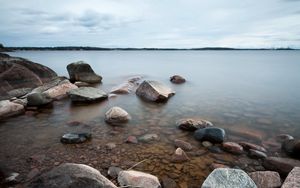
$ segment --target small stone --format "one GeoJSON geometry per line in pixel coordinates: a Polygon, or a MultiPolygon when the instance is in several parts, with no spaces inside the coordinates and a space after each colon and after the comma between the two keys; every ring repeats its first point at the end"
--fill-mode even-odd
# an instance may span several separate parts
{"type": "Polygon", "coordinates": [[[195,130],[204,128],[213,126],[214,125],[210,122],[206,120],[202,119],[197,119],[199,120],[193,119],[187,118],[189,119],[182,119],[177,121],[176,124],[178,128],[183,130],[190,131],[195,131],[195,130]]]}
{"type": "Polygon", "coordinates": [[[248,155],[252,158],[260,159],[265,158],[268,156],[263,152],[257,150],[251,149],[249,149],[249,154],[248,155]]]}
{"type": "Polygon", "coordinates": [[[156,134],[146,134],[142,136],[137,139],[142,142],[147,142],[145,143],[155,141],[159,140],[159,136],[156,134]]]}
{"type": "Polygon", "coordinates": [[[282,186],[282,188],[299,188],[300,186],[300,167],[295,167],[288,175],[284,182],[282,186]]]}
{"type": "Polygon", "coordinates": [[[68,134],[64,134],[61,138],[61,142],[65,144],[75,144],[82,143],[90,139],[91,139],[91,134],[89,133],[66,133],[68,134]]]}
{"type": "Polygon", "coordinates": [[[77,81],[73,84],[79,87],[86,87],[90,86],[90,84],[85,82],[77,81]]]}
{"type": "Polygon", "coordinates": [[[193,148],[193,146],[189,143],[182,140],[176,139],[174,142],[175,146],[182,149],[186,151],[191,151],[193,148]]]}
{"type": "Polygon", "coordinates": [[[175,151],[175,152],[172,157],[172,161],[175,162],[184,162],[190,160],[187,155],[181,148],[177,148],[175,151]]]}
{"type": "Polygon", "coordinates": [[[123,109],[119,107],[112,107],[112,108],[108,110],[105,114],[105,120],[107,123],[114,124],[124,123],[128,122],[131,118],[129,114],[123,109]]]}
{"type": "Polygon", "coordinates": [[[261,146],[251,143],[247,142],[239,142],[239,143],[244,149],[245,150],[253,149],[256,150],[261,151],[266,153],[267,152],[265,148],[261,146]]]}
{"type": "Polygon", "coordinates": [[[249,175],[255,183],[256,184],[258,188],[271,188],[280,187],[281,185],[281,179],[278,173],[273,171],[256,171],[258,172],[253,172],[249,174],[249,175]]]}
{"type": "Polygon", "coordinates": [[[215,145],[210,147],[209,146],[208,150],[213,153],[223,153],[222,149],[219,147],[215,145]]]}
{"type": "Polygon", "coordinates": [[[117,147],[115,143],[108,143],[105,145],[108,150],[111,150],[117,147]]]}
{"type": "Polygon", "coordinates": [[[240,145],[236,143],[232,142],[224,142],[222,145],[223,149],[228,152],[235,154],[242,154],[243,152],[243,147],[240,145]]]}
{"type": "Polygon", "coordinates": [[[137,138],[134,136],[129,136],[126,140],[125,142],[128,143],[137,144],[138,142],[137,138]]]}
{"type": "Polygon", "coordinates": [[[214,145],[211,143],[212,142],[207,141],[203,141],[202,144],[205,148],[209,148],[210,147],[214,145]]]}
{"type": "Polygon", "coordinates": [[[210,141],[212,143],[222,143],[224,141],[225,137],[225,130],[221,128],[213,127],[206,127],[208,128],[198,129],[194,134],[194,138],[199,141],[210,141]]]}
{"type": "Polygon", "coordinates": [[[277,136],[278,141],[283,142],[287,140],[292,140],[295,138],[293,136],[286,134],[281,134],[277,136]]]}
{"type": "Polygon", "coordinates": [[[181,84],[185,82],[186,82],[185,78],[181,77],[183,76],[177,75],[173,75],[175,76],[170,77],[170,81],[173,83],[177,84],[181,84]]]}
{"type": "Polygon", "coordinates": [[[113,178],[117,178],[120,171],[122,171],[122,169],[121,168],[112,166],[113,167],[109,167],[108,172],[107,172],[110,177],[113,178]]]}

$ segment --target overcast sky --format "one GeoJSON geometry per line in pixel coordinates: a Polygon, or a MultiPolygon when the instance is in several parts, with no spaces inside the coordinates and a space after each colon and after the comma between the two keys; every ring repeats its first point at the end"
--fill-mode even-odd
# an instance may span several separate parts
{"type": "Polygon", "coordinates": [[[251,48],[270,47],[292,47],[300,48],[300,0],[47,0],[0,0],[0,42],[7,46],[86,46],[109,47],[162,47],[181,48],[204,47],[210,46],[251,48]]]}

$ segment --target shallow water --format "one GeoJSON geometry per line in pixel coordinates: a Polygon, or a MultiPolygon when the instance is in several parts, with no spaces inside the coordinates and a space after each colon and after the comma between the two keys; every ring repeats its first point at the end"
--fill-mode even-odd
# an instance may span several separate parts
{"type": "Polygon", "coordinates": [[[209,120],[217,126],[224,128],[227,132],[227,140],[247,140],[267,147],[271,156],[279,153],[278,144],[275,139],[278,134],[287,133],[299,138],[300,132],[300,51],[31,51],[10,52],[10,55],[23,57],[48,66],[61,75],[67,76],[66,65],[75,61],[83,60],[90,64],[94,70],[103,77],[103,83],[99,87],[108,92],[112,87],[121,83],[131,76],[142,75],[146,79],[161,81],[175,90],[177,94],[164,104],[155,104],[142,101],[133,93],[126,95],[121,95],[103,102],[84,106],[72,105],[68,99],[54,102],[53,106],[44,108],[35,116],[23,115],[0,122],[0,160],[21,173],[25,179],[28,172],[36,167],[40,170],[46,169],[63,162],[74,162],[88,164],[98,169],[104,174],[108,167],[112,165],[120,166],[127,168],[140,161],[148,159],[135,169],[149,172],[160,177],[168,176],[174,179],[184,187],[185,183],[190,187],[200,185],[211,170],[209,166],[214,162],[223,163],[250,171],[258,165],[257,161],[249,159],[245,156],[234,156],[230,154],[215,154],[207,151],[201,144],[194,140],[192,134],[178,130],[175,125],[176,120],[183,118],[201,118],[209,120]],[[120,106],[130,113],[133,120],[123,127],[113,127],[104,123],[104,114],[111,106],[120,106]],[[173,143],[176,138],[188,141],[194,145],[195,149],[189,155],[191,160],[183,164],[172,163],[170,159],[175,149],[173,143]],[[89,142],[79,145],[63,145],[58,141],[63,132],[92,131],[93,139],[89,142]],[[125,139],[130,135],[140,136],[146,133],[155,133],[160,136],[160,140],[154,143],[133,145],[124,143],[125,139]],[[169,82],[169,77],[175,74],[180,74],[187,79],[187,83],[180,85],[175,85],[169,82]],[[116,148],[110,151],[105,148],[105,143],[113,142],[117,144],[116,148]],[[42,156],[42,163],[29,158],[35,155],[42,156]],[[67,125],[71,121],[79,121],[84,123],[77,126],[67,125]]]}

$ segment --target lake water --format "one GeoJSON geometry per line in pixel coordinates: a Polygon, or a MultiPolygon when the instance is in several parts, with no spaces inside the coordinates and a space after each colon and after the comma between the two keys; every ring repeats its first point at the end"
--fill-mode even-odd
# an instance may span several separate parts
{"type": "Polygon", "coordinates": [[[52,107],[39,109],[40,113],[34,116],[24,115],[16,117],[0,122],[0,138],[1,150],[0,159],[20,172],[24,179],[29,171],[36,168],[41,171],[63,162],[74,162],[88,164],[98,169],[105,174],[107,167],[115,165],[127,168],[140,161],[148,159],[135,169],[151,173],[160,177],[167,176],[177,181],[181,187],[187,186],[191,187],[200,185],[211,170],[209,166],[214,162],[226,164],[230,166],[238,166],[247,171],[251,171],[262,166],[255,160],[250,159],[245,156],[235,156],[227,153],[219,154],[209,152],[188,133],[178,130],[175,125],[176,120],[183,118],[202,118],[213,122],[215,126],[224,128],[227,133],[227,140],[234,141],[244,140],[265,146],[268,150],[269,155],[283,155],[279,149],[279,144],[276,140],[276,134],[287,133],[299,138],[300,132],[300,51],[20,51],[9,53],[9,55],[23,57],[50,67],[60,75],[68,76],[66,67],[69,63],[81,60],[85,61],[91,65],[95,72],[103,77],[103,83],[98,87],[108,92],[113,87],[123,82],[131,76],[142,75],[144,79],[157,80],[174,89],[177,93],[166,104],[154,104],[141,101],[135,94],[121,95],[103,102],[84,106],[75,106],[67,99],[60,101],[55,101],[52,107]],[[104,114],[111,106],[120,106],[132,115],[132,121],[123,127],[113,127],[104,123],[104,114]],[[183,164],[175,164],[170,161],[171,156],[175,149],[172,142],[177,138],[193,143],[195,150],[189,154],[191,160],[183,164]],[[91,131],[93,135],[91,142],[70,146],[62,145],[58,140],[63,133],[75,131],[91,131]],[[127,145],[123,141],[130,135],[140,136],[146,133],[157,133],[160,137],[160,141],[148,144],[127,145]],[[179,85],[172,84],[168,78],[177,73],[187,79],[186,83],[179,85]],[[110,151],[105,149],[105,144],[110,142],[116,143],[117,147],[110,151]],[[78,126],[71,126],[66,123],[71,121],[79,121],[84,123],[78,126]],[[42,158],[42,163],[31,158],[36,155],[42,158]]]}

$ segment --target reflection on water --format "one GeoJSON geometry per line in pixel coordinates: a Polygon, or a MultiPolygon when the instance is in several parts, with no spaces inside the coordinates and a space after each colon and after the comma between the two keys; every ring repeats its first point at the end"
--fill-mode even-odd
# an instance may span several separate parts
{"type": "Polygon", "coordinates": [[[11,55],[24,57],[46,65],[52,68],[61,75],[67,75],[65,67],[70,62],[84,60],[91,64],[95,71],[104,77],[103,84],[97,86],[105,91],[109,91],[114,86],[124,81],[130,75],[145,75],[146,79],[158,80],[173,88],[177,93],[165,104],[147,103],[138,99],[135,94],[123,95],[99,103],[81,106],[71,104],[68,99],[54,102],[53,106],[40,109],[37,115],[23,115],[0,122],[0,140],[1,146],[0,159],[22,174],[24,179],[29,171],[34,168],[45,169],[63,162],[71,162],[84,163],[99,169],[102,173],[106,174],[105,170],[110,166],[119,166],[127,168],[140,161],[148,159],[136,168],[151,173],[160,177],[167,176],[179,182],[185,182],[190,187],[199,185],[210,172],[210,165],[214,162],[226,164],[230,166],[238,166],[248,171],[259,169],[260,165],[256,161],[243,156],[234,156],[226,153],[220,154],[208,152],[201,144],[194,140],[192,134],[177,129],[174,122],[181,118],[204,118],[223,128],[227,131],[227,139],[235,141],[245,140],[263,145],[269,149],[270,155],[274,155],[278,150],[278,144],[275,140],[276,134],[287,133],[297,137],[300,133],[300,87],[300,73],[300,52],[294,51],[152,51],[60,52],[55,52],[16,52],[11,55]],[[132,117],[132,121],[122,127],[113,127],[104,123],[104,114],[111,106],[119,106],[125,109],[132,117]],[[174,139],[182,139],[193,144],[195,149],[189,154],[191,161],[181,164],[171,163],[171,156],[175,149],[173,143],[174,139]],[[67,132],[78,132],[80,131],[92,131],[93,138],[90,142],[79,145],[62,145],[59,141],[60,136],[67,132]],[[140,136],[146,133],[157,133],[161,139],[153,143],[133,145],[123,143],[129,135],[140,136]],[[187,83],[180,85],[173,85],[167,79],[173,74],[179,74],[187,78],[187,83]],[[45,156],[41,162],[29,160],[32,155],[40,155],[45,156]],[[108,151],[104,145],[110,142],[118,144],[116,148],[108,151]],[[80,125],[69,125],[74,121],[81,121],[80,125]]]}

